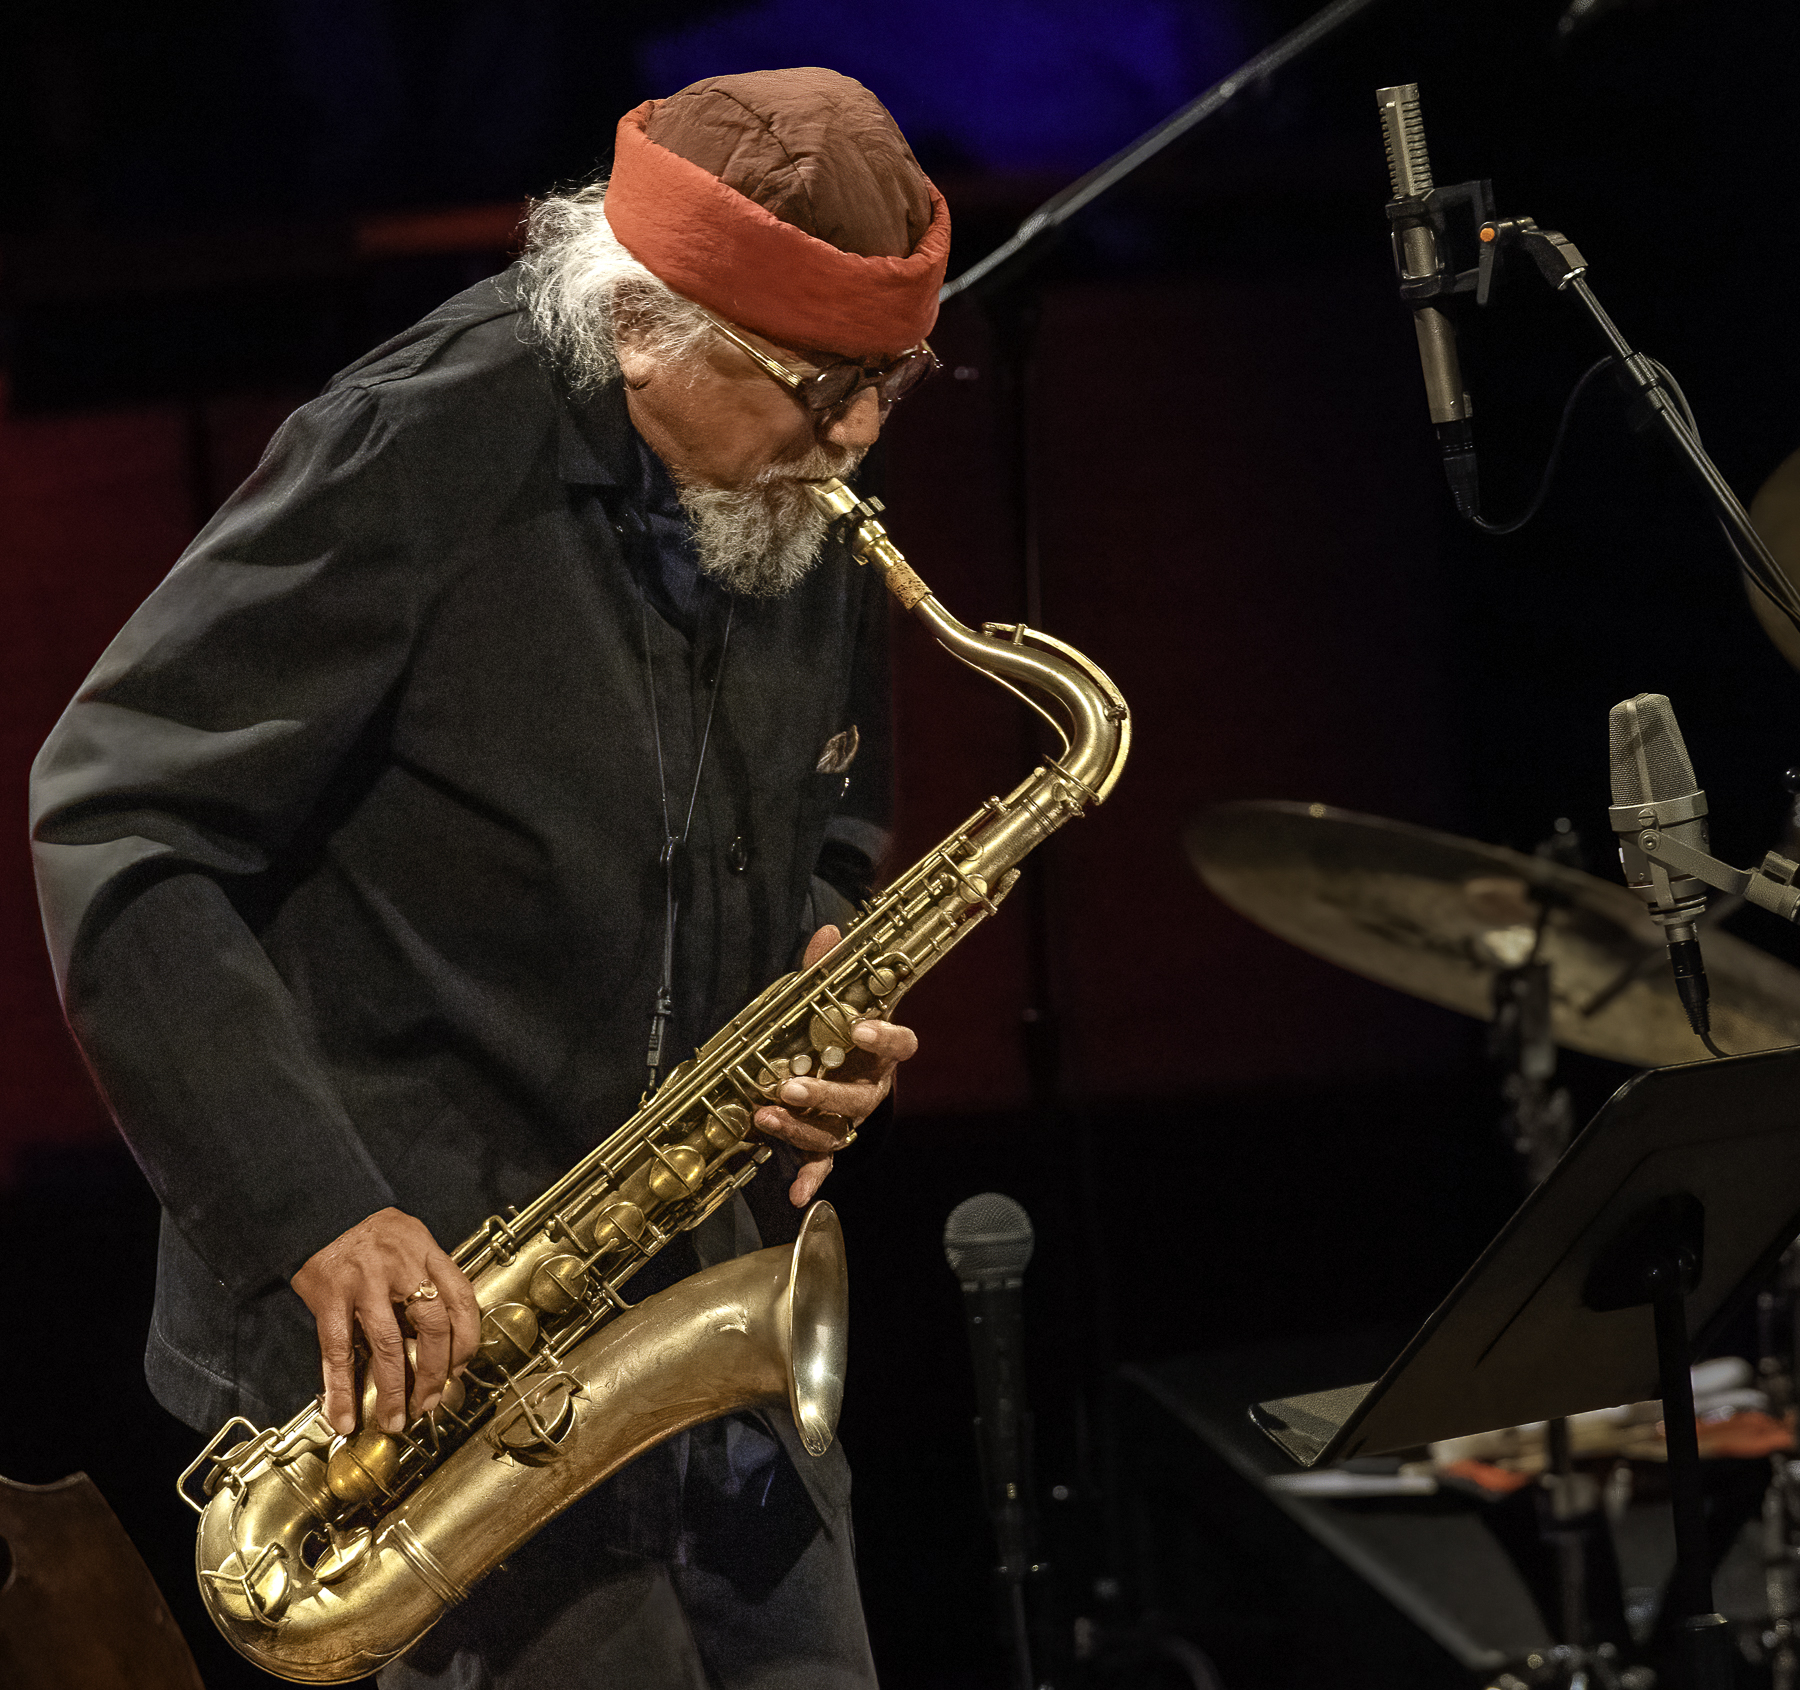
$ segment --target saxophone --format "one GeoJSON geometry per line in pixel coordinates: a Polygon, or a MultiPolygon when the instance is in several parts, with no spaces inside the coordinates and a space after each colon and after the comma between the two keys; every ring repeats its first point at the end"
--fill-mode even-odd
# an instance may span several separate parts
{"type": "Polygon", "coordinates": [[[996,908],[1017,879],[1019,861],[1057,829],[1109,795],[1130,749],[1130,713],[1113,683],[1078,650],[1022,625],[970,629],[947,613],[885,535],[879,505],[831,479],[810,488],[835,535],[952,654],[1016,692],[1055,728],[1063,744],[1005,798],[993,798],[871,901],[838,944],[815,965],[777,981],[664,1080],[631,1119],[526,1208],[490,1219],[453,1253],[483,1309],[478,1353],[432,1411],[391,1436],[375,1426],[372,1381],[363,1381],[361,1431],[340,1437],[315,1403],[279,1429],[230,1420],[176,1483],[199,1517],[196,1568],[205,1607],[234,1648],[268,1672],[295,1682],[333,1684],[370,1673],[412,1645],[477,1582],[563,1509],[637,1455],[689,1426],[749,1407],[786,1404],[811,1455],[824,1454],[834,1435],[845,1373],[846,1277],[841,1230],[828,1202],[811,1204],[794,1245],[768,1248],[710,1268],[634,1305],[622,1295],[633,1274],[678,1233],[697,1226],[753,1177],[771,1152],[753,1136],[753,1114],[790,1076],[829,1072],[847,1060],[857,1019],[890,1016],[907,989],[996,908]],[[202,1501],[187,1486],[205,1468],[202,1501]]]}

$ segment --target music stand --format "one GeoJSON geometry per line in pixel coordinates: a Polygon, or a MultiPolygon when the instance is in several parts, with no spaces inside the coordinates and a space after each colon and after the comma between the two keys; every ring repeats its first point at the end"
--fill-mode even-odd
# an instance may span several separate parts
{"type": "Polygon", "coordinates": [[[1713,1611],[1689,1367],[1692,1353],[1725,1318],[1738,1293],[1769,1273],[1800,1226],[1800,1048],[1644,1072],[1616,1092],[1377,1382],[1255,1404],[1250,1419],[1301,1466],[1416,1447],[1452,1437],[1658,1397],[1664,1402],[1677,1555],[1666,1601],[1677,1618],[1693,1690],[1727,1690],[1731,1665],[1726,1622],[1713,1611]]]}

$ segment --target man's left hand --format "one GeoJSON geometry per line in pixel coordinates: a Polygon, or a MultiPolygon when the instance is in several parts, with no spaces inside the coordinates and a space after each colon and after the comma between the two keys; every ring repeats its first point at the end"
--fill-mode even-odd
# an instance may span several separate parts
{"type": "MultiPolygon", "coordinates": [[[[860,1020],[851,1031],[856,1045],[830,1079],[813,1077],[789,1079],[780,1089],[781,1103],[757,1110],[754,1125],[767,1136],[785,1141],[803,1153],[803,1162],[788,1194],[795,1207],[808,1205],[832,1169],[834,1153],[843,1148],[854,1131],[891,1090],[896,1065],[917,1053],[918,1040],[910,1029],[877,1019],[860,1020]]],[[[819,929],[808,943],[801,966],[809,969],[842,939],[837,927],[828,925],[819,929]]]]}

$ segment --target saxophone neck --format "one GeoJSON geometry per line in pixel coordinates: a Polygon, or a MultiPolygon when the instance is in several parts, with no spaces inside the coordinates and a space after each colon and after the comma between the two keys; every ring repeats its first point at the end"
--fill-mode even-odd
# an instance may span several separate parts
{"type": "Polygon", "coordinates": [[[987,624],[977,632],[948,612],[892,541],[879,517],[884,505],[878,498],[861,499],[839,479],[832,478],[808,486],[814,501],[829,520],[833,533],[858,563],[877,568],[896,600],[929,627],[939,643],[962,661],[1006,687],[1048,722],[1064,743],[1055,765],[1092,802],[1102,802],[1111,792],[1128,756],[1131,736],[1130,713],[1121,692],[1098,666],[1071,645],[1023,625],[987,624]]]}

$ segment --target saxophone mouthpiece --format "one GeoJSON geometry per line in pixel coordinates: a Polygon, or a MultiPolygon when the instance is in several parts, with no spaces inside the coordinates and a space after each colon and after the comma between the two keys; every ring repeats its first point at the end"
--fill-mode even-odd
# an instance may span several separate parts
{"type": "Polygon", "coordinates": [[[807,483],[807,491],[824,514],[835,523],[854,513],[858,502],[855,493],[838,477],[829,477],[824,479],[807,483]]]}
{"type": "Polygon", "coordinates": [[[886,508],[881,500],[873,496],[861,499],[839,479],[831,478],[807,485],[815,504],[828,517],[830,538],[845,547],[857,564],[874,564],[880,570],[890,593],[909,611],[932,593],[892,542],[878,516],[886,508]]]}

